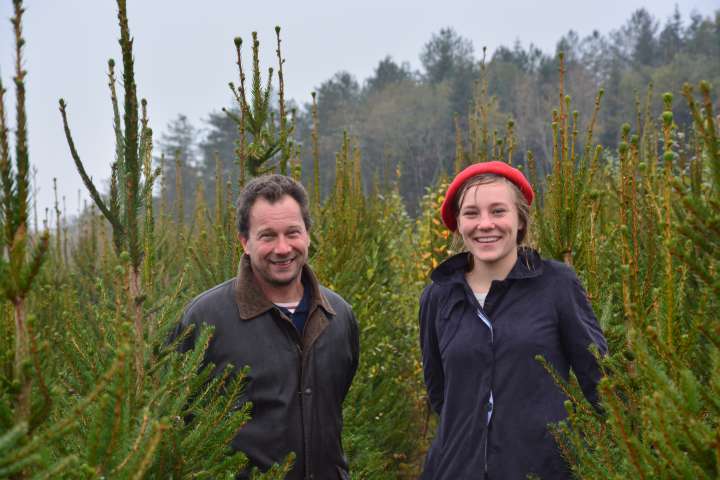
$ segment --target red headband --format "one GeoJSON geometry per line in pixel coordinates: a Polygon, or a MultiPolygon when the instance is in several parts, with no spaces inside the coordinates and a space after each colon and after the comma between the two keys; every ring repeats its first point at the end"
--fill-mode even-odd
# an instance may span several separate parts
{"type": "Polygon", "coordinates": [[[532,187],[522,172],[506,163],[498,161],[491,161],[471,165],[459,173],[450,184],[441,207],[441,214],[443,222],[450,231],[455,231],[457,228],[457,223],[453,206],[455,202],[455,197],[463,184],[471,178],[483,174],[495,174],[506,178],[518,187],[530,206],[534,197],[534,193],[532,187]]]}

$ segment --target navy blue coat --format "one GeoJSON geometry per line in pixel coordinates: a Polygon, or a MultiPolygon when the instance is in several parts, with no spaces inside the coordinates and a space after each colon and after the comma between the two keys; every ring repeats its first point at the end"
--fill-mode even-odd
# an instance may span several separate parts
{"type": "Polygon", "coordinates": [[[465,279],[465,273],[469,267],[469,253],[458,254],[443,262],[431,275],[432,282],[423,292],[420,303],[420,331],[424,373],[430,404],[439,417],[438,429],[425,463],[422,479],[482,479],[486,470],[488,479],[519,480],[532,473],[545,480],[570,479],[570,472],[547,426],[568,416],[563,405],[566,397],[535,356],[542,355],[566,380],[572,367],[587,399],[594,404],[598,403],[596,387],[601,375],[596,359],[588,348],[593,343],[603,355],[607,350],[606,342],[589,303],[585,292],[573,270],[563,263],[543,259],[533,250],[520,249],[517,262],[505,280],[493,281],[482,310],[465,279]],[[478,309],[482,311],[492,324],[492,330],[478,317],[478,309]],[[487,422],[491,390],[493,396],[492,417],[488,427],[487,422]]]}

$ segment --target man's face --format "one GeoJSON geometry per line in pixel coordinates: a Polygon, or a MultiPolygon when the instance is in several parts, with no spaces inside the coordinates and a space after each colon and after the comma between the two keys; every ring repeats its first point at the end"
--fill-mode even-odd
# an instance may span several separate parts
{"type": "Polygon", "coordinates": [[[252,268],[256,277],[263,285],[264,289],[271,290],[288,286],[295,282],[299,283],[302,267],[307,261],[310,239],[303,220],[299,204],[290,195],[285,195],[273,204],[260,196],[250,209],[248,238],[240,237],[244,251],[250,258],[252,268]]]}

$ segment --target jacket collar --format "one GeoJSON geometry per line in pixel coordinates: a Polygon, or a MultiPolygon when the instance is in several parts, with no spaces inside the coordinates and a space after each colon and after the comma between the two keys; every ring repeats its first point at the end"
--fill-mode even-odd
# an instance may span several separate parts
{"type": "MultiPolygon", "coordinates": [[[[442,284],[465,283],[464,275],[471,267],[470,258],[471,252],[461,252],[450,257],[444,261],[431,273],[430,278],[435,283],[442,284]]],[[[518,257],[515,264],[509,273],[506,279],[524,279],[536,277],[542,274],[543,266],[542,260],[538,252],[533,249],[526,247],[518,247],[518,257]]]]}
{"type": "MultiPolygon", "coordinates": [[[[250,259],[247,254],[243,254],[238,267],[238,274],[234,282],[235,297],[241,320],[251,320],[276,307],[263,293],[256,280],[251,267],[250,259]]],[[[326,297],[322,294],[318,280],[308,265],[304,265],[302,272],[304,283],[311,288],[311,298],[308,312],[312,313],[317,307],[321,307],[327,313],[334,317],[335,313],[326,297]]]]}

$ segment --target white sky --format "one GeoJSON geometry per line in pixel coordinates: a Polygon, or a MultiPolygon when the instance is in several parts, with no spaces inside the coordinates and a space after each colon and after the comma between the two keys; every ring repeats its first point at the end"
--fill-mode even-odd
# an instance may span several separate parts
{"type": "MultiPolygon", "coordinates": [[[[252,31],[258,31],[265,68],[275,64],[274,25],[282,26],[286,94],[300,103],[309,101],[311,91],[339,70],[348,70],[361,81],[368,77],[383,57],[390,54],[397,62],[408,61],[414,70],[420,67],[419,53],[432,34],[449,25],[473,42],[478,56],[485,45],[489,54],[500,45],[511,46],[518,39],[525,47],[531,42],[550,54],[559,38],[572,28],[582,37],[596,30],[604,34],[623,25],[634,10],[645,6],[663,25],[677,4],[685,20],[693,10],[706,16],[720,8],[720,0],[655,0],[651,2],[636,0],[546,0],[485,1],[457,0],[366,0],[358,2],[319,0],[266,2],[241,0],[144,0],[128,0],[130,28],[135,40],[136,77],[139,95],[148,99],[151,124],[157,139],[169,121],[182,112],[198,127],[209,112],[231,103],[227,82],[237,80],[233,40],[236,35],[248,41],[252,31]]],[[[69,215],[78,208],[78,189],[87,197],[68,150],[58,109],[58,98],[65,98],[75,142],[88,172],[100,186],[108,176],[114,152],[111,109],[107,84],[107,59],[113,57],[120,64],[115,1],[109,0],[26,0],[24,22],[25,66],[28,71],[27,100],[31,165],[38,167],[39,211],[52,205],[52,177],[57,177],[61,196],[66,195],[69,215]]],[[[0,0],[0,74],[7,91],[9,122],[14,129],[12,76],[14,67],[11,0],[0,0]]],[[[244,63],[249,66],[249,41],[244,63]]]]}

